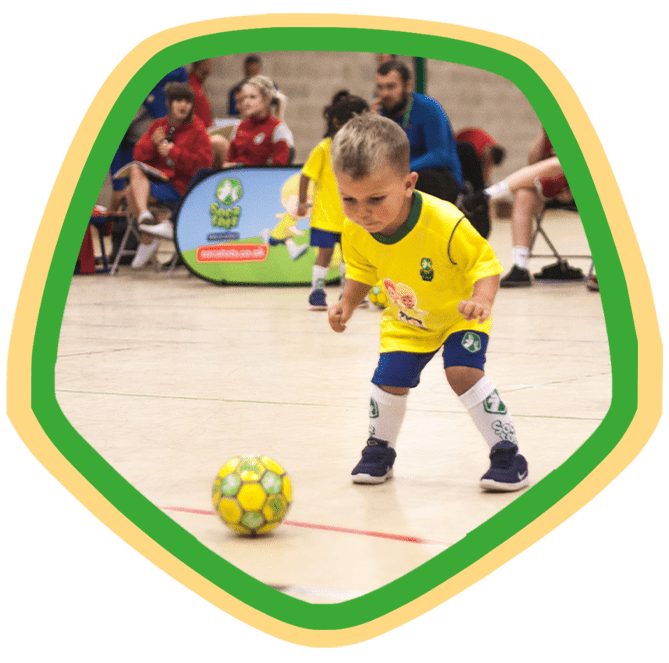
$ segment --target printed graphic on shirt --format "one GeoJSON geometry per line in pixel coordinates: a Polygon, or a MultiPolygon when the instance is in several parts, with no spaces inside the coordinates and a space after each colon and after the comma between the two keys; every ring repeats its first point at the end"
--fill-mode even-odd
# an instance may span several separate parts
{"type": "Polygon", "coordinates": [[[421,261],[420,275],[423,280],[429,282],[433,280],[434,276],[434,272],[431,258],[422,258],[421,261]]]}
{"type": "Polygon", "coordinates": [[[399,309],[398,318],[401,322],[419,327],[425,330],[424,318],[428,312],[417,308],[417,297],[413,289],[408,285],[401,283],[396,284],[390,279],[386,278],[381,281],[388,296],[399,309]]]}
{"type": "Polygon", "coordinates": [[[263,141],[265,137],[265,133],[264,132],[260,132],[254,137],[253,141],[256,145],[260,145],[263,141]]]}

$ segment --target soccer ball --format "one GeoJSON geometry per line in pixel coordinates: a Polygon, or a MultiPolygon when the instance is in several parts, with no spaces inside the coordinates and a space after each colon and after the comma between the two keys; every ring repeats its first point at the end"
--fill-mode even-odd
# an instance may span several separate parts
{"type": "Polygon", "coordinates": [[[380,282],[373,286],[369,293],[369,300],[377,307],[381,309],[385,309],[388,303],[388,298],[386,293],[381,282],[380,282]]]}
{"type": "Polygon", "coordinates": [[[239,456],[231,459],[223,465],[214,482],[212,491],[213,501],[216,511],[227,526],[238,534],[253,535],[264,534],[274,529],[282,522],[292,501],[292,485],[289,477],[281,465],[266,456],[239,456]]]}

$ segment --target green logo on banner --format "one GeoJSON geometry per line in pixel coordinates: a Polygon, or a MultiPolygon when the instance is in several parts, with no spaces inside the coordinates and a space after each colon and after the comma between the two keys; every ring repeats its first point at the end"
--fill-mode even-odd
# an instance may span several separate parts
{"type": "Polygon", "coordinates": [[[235,178],[224,178],[219,184],[216,191],[216,196],[221,203],[226,206],[229,206],[235,203],[242,197],[243,193],[241,182],[235,178]]]}

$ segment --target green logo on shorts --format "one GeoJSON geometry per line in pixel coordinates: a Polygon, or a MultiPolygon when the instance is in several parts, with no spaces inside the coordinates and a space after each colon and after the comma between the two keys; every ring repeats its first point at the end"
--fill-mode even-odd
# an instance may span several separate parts
{"type": "Polygon", "coordinates": [[[482,344],[481,337],[477,334],[470,331],[465,333],[460,344],[468,351],[473,354],[478,352],[482,349],[482,344]]]}

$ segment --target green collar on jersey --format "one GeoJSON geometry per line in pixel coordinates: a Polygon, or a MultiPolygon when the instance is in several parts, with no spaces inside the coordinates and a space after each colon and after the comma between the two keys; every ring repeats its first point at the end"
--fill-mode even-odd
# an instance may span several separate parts
{"type": "Polygon", "coordinates": [[[388,245],[397,243],[402,239],[416,226],[422,210],[422,197],[420,192],[414,190],[414,199],[410,213],[406,221],[390,236],[385,236],[378,233],[371,233],[372,237],[380,243],[388,245]]]}

